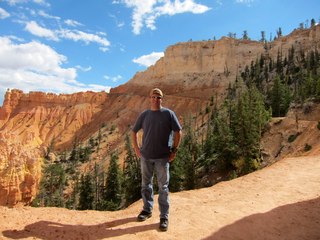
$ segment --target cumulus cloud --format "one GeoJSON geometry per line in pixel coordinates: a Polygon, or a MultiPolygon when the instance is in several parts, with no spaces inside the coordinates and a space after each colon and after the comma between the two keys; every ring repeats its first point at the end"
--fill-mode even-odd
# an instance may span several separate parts
{"type": "Polygon", "coordinates": [[[0,19],[4,19],[11,16],[10,15],[10,14],[2,8],[0,6],[0,19]]]}
{"type": "Polygon", "coordinates": [[[15,88],[20,89],[26,92],[31,91],[40,91],[60,93],[70,93],[90,90],[97,91],[105,90],[109,91],[110,87],[99,85],[86,85],[77,81],[77,75],[76,68],[64,68],[63,65],[67,60],[65,56],[58,53],[50,47],[44,44],[34,41],[26,43],[15,43],[8,37],[0,37],[0,99],[3,95],[7,88],[15,88]]]}
{"type": "Polygon", "coordinates": [[[172,16],[176,14],[180,14],[189,12],[195,14],[201,14],[211,9],[204,5],[196,3],[194,0],[173,0],[175,1],[167,0],[147,0],[143,1],[137,0],[120,0],[118,1],[113,1],[114,4],[118,4],[121,3],[126,5],[126,7],[133,9],[132,20],[133,33],[137,35],[140,34],[141,30],[144,26],[152,30],[156,30],[155,22],[157,18],[164,15],[168,15],[172,16]]]}
{"type": "Polygon", "coordinates": [[[133,59],[133,62],[143,66],[148,67],[156,63],[160,58],[164,56],[164,53],[162,52],[152,52],[152,53],[148,55],[144,55],[138,58],[133,59]]]}

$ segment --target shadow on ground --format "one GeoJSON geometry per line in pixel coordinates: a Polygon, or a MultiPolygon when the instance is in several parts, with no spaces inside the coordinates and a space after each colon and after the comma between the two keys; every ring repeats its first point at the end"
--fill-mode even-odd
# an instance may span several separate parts
{"type": "MultiPolygon", "coordinates": [[[[282,206],[265,213],[251,215],[224,227],[210,236],[203,240],[223,240],[227,239],[248,240],[264,239],[281,240],[320,240],[320,198],[310,200],[282,206]]],[[[268,202],[268,199],[264,200],[268,202]]]]}
{"type": "Polygon", "coordinates": [[[15,230],[11,230],[3,231],[3,236],[13,239],[18,239],[31,237],[36,238],[49,240],[68,239],[68,240],[81,239],[93,240],[100,239],[110,238],[118,236],[134,234],[140,232],[152,230],[158,230],[158,224],[146,224],[142,223],[142,225],[130,227],[118,227],[128,223],[137,221],[135,216],[131,218],[120,219],[105,223],[96,225],[74,225],[64,224],[47,221],[40,221],[26,226],[23,230],[19,231],[15,230]]]}

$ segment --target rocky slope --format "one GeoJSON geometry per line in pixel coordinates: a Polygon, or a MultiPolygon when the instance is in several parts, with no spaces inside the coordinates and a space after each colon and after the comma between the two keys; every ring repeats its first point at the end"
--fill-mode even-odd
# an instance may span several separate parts
{"type": "MultiPolygon", "coordinates": [[[[320,47],[320,25],[311,29],[297,30],[268,44],[267,49],[262,42],[225,38],[215,41],[206,41],[181,43],[168,47],[163,58],[144,72],[139,72],[127,83],[111,90],[110,93],[103,92],[97,93],[90,92],[71,94],[49,94],[38,92],[23,93],[19,90],[7,90],[4,103],[0,110],[0,205],[14,205],[21,201],[28,204],[36,192],[41,174],[42,159],[48,146],[53,143],[56,151],[63,151],[71,148],[75,140],[80,141],[86,140],[103,128],[105,132],[104,154],[108,155],[109,151],[122,145],[124,134],[139,113],[148,106],[147,94],[152,87],[157,86],[162,88],[165,94],[164,105],[175,110],[180,118],[190,114],[196,115],[204,108],[212,95],[218,102],[224,98],[226,89],[230,83],[234,81],[243,69],[263,53],[275,59],[280,50],[284,56],[293,45],[296,49],[302,48],[306,51],[320,47]],[[112,126],[117,130],[111,134],[107,132],[112,126]]],[[[268,154],[273,157],[279,156],[277,147],[269,147],[268,154]]],[[[268,140],[264,145],[268,148],[268,140]]],[[[312,126],[316,126],[314,121],[312,126]]]]}

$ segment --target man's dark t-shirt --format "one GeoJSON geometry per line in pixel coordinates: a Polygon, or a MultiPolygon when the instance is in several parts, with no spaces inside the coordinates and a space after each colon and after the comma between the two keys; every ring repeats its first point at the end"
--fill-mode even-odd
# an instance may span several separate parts
{"type": "Polygon", "coordinates": [[[155,159],[169,157],[170,153],[169,139],[173,131],[177,131],[181,130],[181,126],[174,112],[167,108],[162,108],[158,111],[146,110],[141,113],[132,129],[136,134],[141,128],[143,131],[142,146],[140,150],[143,157],[149,159],[155,159]]]}

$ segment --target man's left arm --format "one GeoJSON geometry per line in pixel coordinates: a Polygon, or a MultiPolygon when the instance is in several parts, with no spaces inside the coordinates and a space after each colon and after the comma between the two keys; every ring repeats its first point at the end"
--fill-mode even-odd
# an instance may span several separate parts
{"type": "Polygon", "coordinates": [[[180,130],[174,132],[173,143],[171,150],[170,157],[169,156],[169,161],[171,162],[173,161],[180,144],[181,141],[182,131],[180,130]]]}

